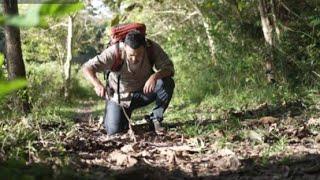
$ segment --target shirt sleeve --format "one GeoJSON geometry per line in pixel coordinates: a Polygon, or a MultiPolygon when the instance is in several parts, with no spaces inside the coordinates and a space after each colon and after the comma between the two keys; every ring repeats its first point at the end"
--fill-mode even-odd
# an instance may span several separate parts
{"type": "Polygon", "coordinates": [[[96,72],[101,72],[106,70],[111,69],[111,68],[114,63],[115,59],[114,60],[115,45],[111,46],[106,49],[100,54],[96,56],[91,59],[90,59],[82,66],[87,67],[93,68],[92,69],[96,72]]]}
{"type": "Polygon", "coordinates": [[[173,62],[172,62],[167,54],[157,43],[153,42],[153,49],[154,67],[156,71],[165,70],[171,71],[173,76],[175,72],[173,62]]]}

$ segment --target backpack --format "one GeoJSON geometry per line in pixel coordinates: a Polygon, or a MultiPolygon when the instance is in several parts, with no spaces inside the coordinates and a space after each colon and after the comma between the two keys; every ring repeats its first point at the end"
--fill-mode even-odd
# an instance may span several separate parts
{"type": "MultiPolygon", "coordinates": [[[[145,36],[146,34],[146,28],[145,24],[139,23],[125,23],[127,24],[122,24],[111,27],[110,34],[110,40],[106,47],[109,47],[115,44],[115,59],[114,63],[111,68],[111,70],[106,70],[104,75],[106,82],[107,92],[109,96],[112,96],[114,92],[109,86],[108,80],[109,78],[109,74],[112,72],[118,72],[120,71],[123,64],[123,59],[121,58],[121,54],[122,54],[119,46],[120,42],[123,42],[126,36],[130,31],[134,30],[138,30],[141,34],[145,36]]],[[[150,62],[151,66],[154,66],[153,45],[151,41],[152,40],[146,39],[146,47],[148,58],[150,62]]],[[[120,95],[119,91],[120,87],[120,80],[121,76],[120,73],[117,73],[117,84],[118,102],[120,105],[120,95]]]]}

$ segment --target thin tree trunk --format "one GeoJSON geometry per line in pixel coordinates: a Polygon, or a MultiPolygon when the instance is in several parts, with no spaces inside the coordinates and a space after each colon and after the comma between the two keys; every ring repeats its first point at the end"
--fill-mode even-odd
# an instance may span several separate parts
{"type": "MultiPolygon", "coordinates": [[[[20,29],[16,27],[6,25],[4,29],[5,37],[5,56],[7,61],[7,65],[8,75],[9,80],[13,80],[19,78],[26,78],[26,72],[22,54],[21,44],[20,33],[20,29]]],[[[17,0],[3,0],[3,11],[4,15],[18,15],[18,7],[17,0]]],[[[30,106],[28,102],[28,97],[27,93],[23,92],[22,97],[21,99],[17,98],[13,101],[15,101],[15,105],[18,106],[22,103],[22,109],[24,113],[29,113],[30,111],[30,106]]]]}
{"type": "Polygon", "coordinates": [[[262,27],[263,32],[267,47],[268,51],[268,55],[265,61],[267,79],[269,83],[273,83],[275,82],[274,71],[273,60],[274,62],[274,49],[275,45],[274,32],[275,32],[272,19],[269,16],[269,10],[268,5],[266,0],[259,0],[259,4],[258,6],[260,14],[262,27]]]}
{"type": "Polygon", "coordinates": [[[212,36],[211,35],[210,31],[211,29],[209,20],[207,19],[195,3],[191,0],[189,0],[190,4],[194,7],[195,10],[199,15],[201,19],[203,26],[205,29],[206,35],[208,40],[208,44],[210,51],[211,56],[212,64],[215,65],[217,64],[216,53],[216,49],[214,40],[212,36]]]}
{"type": "Polygon", "coordinates": [[[264,0],[259,0],[259,10],[261,19],[263,34],[264,32],[264,37],[266,41],[269,46],[274,46],[273,33],[273,28],[272,23],[269,17],[268,16],[268,11],[267,2],[264,0]]]}
{"type": "Polygon", "coordinates": [[[273,24],[273,27],[277,36],[275,37],[277,37],[277,41],[280,41],[280,36],[281,34],[280,29],[278,25],[278,22],[276,12],[276,0],[272,0],[270,1],[271,3],[271,12],[273,24]]]}
{"type": "Polygon", "coordinates": [[[67,45],[67,57],[64,66],[64,78],[65,82],[64,95],[65,99],[69,99],[70,95],[69,91],[70,89],[71,70],[72,50],[72,42],[73,24],[73,18],[70,16],[68,16],[68,28],[67,45]]]}

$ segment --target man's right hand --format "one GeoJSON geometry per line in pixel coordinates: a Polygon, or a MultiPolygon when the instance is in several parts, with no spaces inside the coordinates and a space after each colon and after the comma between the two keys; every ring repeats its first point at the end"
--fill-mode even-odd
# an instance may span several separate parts
{"type": "Polygon", "coordinates": [[[100,84],[96,85],[94,88],[96,93],[99,97],[103,97],[104,99],[106,91],[104,86],[100,84]]]}
{"type": "Polygon", "coordinates": [[[96,93],[99,97],[105,98],[106,92],[105,88],[98,78],[97,79],[96,72],[89,66],[85,66],[84,64],[83,69],[83,71],[85,78],[89,80],[90,82],[94,87],[94,89],[96,93]]]}

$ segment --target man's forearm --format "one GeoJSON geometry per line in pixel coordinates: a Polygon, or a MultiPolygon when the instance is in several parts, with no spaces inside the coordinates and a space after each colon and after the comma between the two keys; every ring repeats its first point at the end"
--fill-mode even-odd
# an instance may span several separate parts
{"type": "Polygon", "coordinates": [[[83,67],[83,72],[86,79],[95,87],[100,86],[100,85],[103,86],[103,85],[99,79],[97,78],[96,73],[96,72],[89,67],[83,67]]]}
{"type": "Polygon", "coordinates": [[[161,70],[155,73],[154,74],[156,80],[165,78],[166,77],[172,76],[173,72],[170,70],[161,70]]]}

